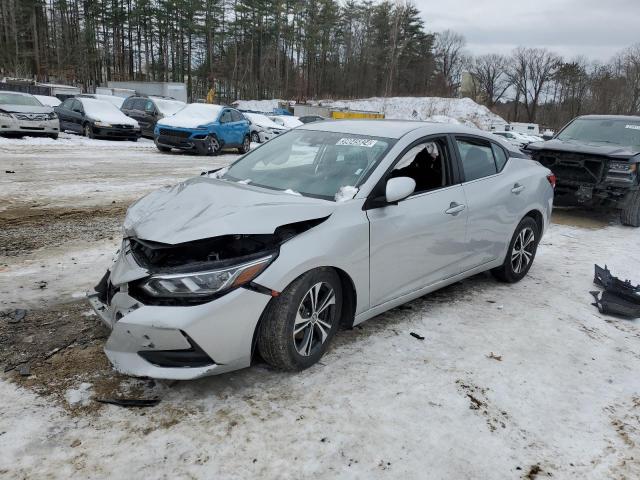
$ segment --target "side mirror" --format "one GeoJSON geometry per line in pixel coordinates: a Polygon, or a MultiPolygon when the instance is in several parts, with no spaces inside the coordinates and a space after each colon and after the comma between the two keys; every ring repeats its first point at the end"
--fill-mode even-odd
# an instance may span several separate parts
{"type": "Polygon", "coordinates": [[[387,181],[385,194],[387,203],[395,203],[406,198],[414,192],[416,187],[416,182],[412,178],[406,177],[395,177],[397,178],[392,178],[387,181]]]}
{"type": "Polygon", "coordinates": [[[542,136],[543,140],[547,141],[553,139],[553,135],[547,134],[545,134],[542,136]]]}

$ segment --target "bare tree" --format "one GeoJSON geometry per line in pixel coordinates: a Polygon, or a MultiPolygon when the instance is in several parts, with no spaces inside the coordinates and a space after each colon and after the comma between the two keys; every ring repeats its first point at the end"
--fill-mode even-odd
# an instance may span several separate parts
{"type": "Polygon", "coordinates": [[[513,52],[511,68],[509,74],[510,79],[516,90],[517,95],[524,104],[528,119],[531,122],[535,121],[538,107],[545,89],[554,77],[556,71],[561,64],[561,58],[554,53],[545,49],[535,48],[527,48],[519,47],[513,52]]]}
{"type": "Polygon", "coordinates": [[[435,35],[434,50],[434,54],[439,72],[447,94],[451,96],[455,95],[461,83],[462,72],[467,61],[467,57],[464,50],[466,43],[465,37],[448,29],[435,35]]]}
{"type": "Polygon", "coordinates": [[[506,92],[511,85],[511,81],[508,72],[508,58],[502,55],[496,54],[488,54],[477,57],[470,62],[468,66],[469,72],[473,80],[474,87],[478,96],[487,106],[492,107],[503,98],[506,92]]]}

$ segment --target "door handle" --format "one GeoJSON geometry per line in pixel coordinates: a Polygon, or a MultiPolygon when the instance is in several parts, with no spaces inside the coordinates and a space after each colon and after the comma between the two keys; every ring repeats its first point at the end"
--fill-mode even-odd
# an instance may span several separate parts
{"type": "Polygon", "coordinates": [[[518,183],[517,182],[511,190],[512,193],[517,194],[521,193],[525,188],[525,186],[521,185],[518,183]]]}
{"type": "Polygon", "coordinates": [[[455,216],[464,210],[466,207],[465,205],[456,203],[457,202],[451,202],[450,204],[450,208],[445,211],[446,214],[455,216]]]}

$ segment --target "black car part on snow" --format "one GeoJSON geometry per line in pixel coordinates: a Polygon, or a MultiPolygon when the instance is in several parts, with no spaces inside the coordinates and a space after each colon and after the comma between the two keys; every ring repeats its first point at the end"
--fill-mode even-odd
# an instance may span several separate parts
{"type": "Polygon", "coordinates": [[[640,285],[635,286],[628,280],[623,281],[612,275],[607,266],[603,268],[595,264],[594,283],[605,290],[600,297],[600,291],[594,291],[590,292],[594,297],[595,301],[592,305],[596,306],[601,313],[621,316],[631,318],[640,318],[640,285]]]}
{"type": "Polygon", "coordinates": [[[591,293],[594,297],[595,301],[592,305],[596,306],[599,309],[600,313],[626,317],[634,319],[636,318],[640,318],[640,304],[627,300],[607,291],[601,293],[603,294],[599,297],[601,292],[597,291],[592,291],[591,293]]]}
{"type": "Polygon", "coordinates": [[[594,283],[599,286],[605,289],[606,291],[640,305],[640,285],[635,286],[628,280],[623,281],[613,276],[607,266],[603,268],[597,265],[595,265],[594,283]]]}

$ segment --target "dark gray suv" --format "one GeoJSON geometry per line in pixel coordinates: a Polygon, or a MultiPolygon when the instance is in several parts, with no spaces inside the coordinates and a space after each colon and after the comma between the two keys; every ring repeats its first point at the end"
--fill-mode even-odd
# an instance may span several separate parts
{"type": "Polygon", "coordinates": [[[152,138],[156,122],[161,119],[172,115],[176,113],[186,106],[186,103],[174,99],[169,97],[148,96],[131,96],[126,99],[122,105],[121,110],[124,114],[137,120],[141,128],[142,136],[152,138]]]}

